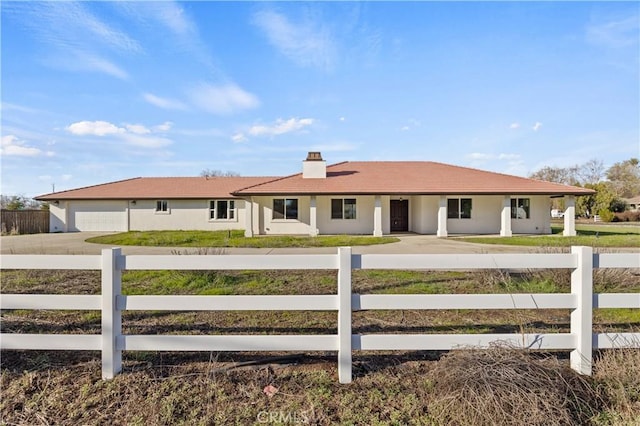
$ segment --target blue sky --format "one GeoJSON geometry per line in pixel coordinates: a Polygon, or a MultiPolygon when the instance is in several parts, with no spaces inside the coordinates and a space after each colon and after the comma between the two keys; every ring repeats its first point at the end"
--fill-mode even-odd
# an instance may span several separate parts
{"type": "Polygon", "coordinates": [[[33,196],[59,190],[139,176],[196,176],[204,169],[231,171],[246,175],[281,175],[298,173],[307,151],[321,151],[328,164],[348,160],[430,160],[524,176],[545,166],[568,166],[600,158],[606,166],[640,155],[640,5],[636,2],[274,2],[1,2],[2,22],[1,117],[2,133],[2,194],[33,196]]]}

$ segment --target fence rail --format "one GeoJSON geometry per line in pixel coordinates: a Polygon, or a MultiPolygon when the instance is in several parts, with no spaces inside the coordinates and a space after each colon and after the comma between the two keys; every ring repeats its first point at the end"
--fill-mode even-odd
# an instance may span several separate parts
{"type": "Polygon", "coordinates": [[[3,235],[8,234],[25,234],[48,233],[50,229],[49,210],[3,210],[0,211],[0,230],[3,235]]]}
{"type": "Polygon", "coordinates": [[[353,255],[350,248],[339,248],[337,255],[204,255],[172,256],[122,255],[119,249],[104,249],[101,255],[4,255],[0,257],[0,269],[89,269],[102,271],[102,290],[100,295],[42,295],[0,294],[0,309],[100,310],[102,319],[102,335],[0,334],[0,349],[102,350],[102,376],[107,380],[122,370],[122,351],[337,351],[340,383],[349,383],[352,378],[352,352],[360,350],[447,350],[468,347],[487,347],[496,342],[505,342],[524,348],[571,350],[571,367],[582,374],[591,374],[593,349],[624,347],[640,347],[640,333],[592,333],[592,312],[594,308],[640,308],[640,293],[618,294],[593,294],[593,271],[597,268],[640,268],[640,257],[637,253],[595,254],[590,247],[572,247],[571,253],[547,254],[396,255],[353,255]],[[167,270],[215,270],[326,269],[338,271],[337,295],[229,295],[219,296],[161,295],[131,296],[121,294],[121,275],[124,270],[167,270]],[[571,268],[571,294],[475,294],[401,295],[353,294],[351,288],[352,269],[466,270],[481,269],[544,269],[549,268],[571,268]],[[571,309],[570,333],[490,334],[352,334],[352,311],[378,309],[442,310],[447,309],[571,309]],[[337,334],[317,335],[122,335],[122,312],[126,310],[196,311],[221,310],[281,310],[338,311],[337,334]]]}

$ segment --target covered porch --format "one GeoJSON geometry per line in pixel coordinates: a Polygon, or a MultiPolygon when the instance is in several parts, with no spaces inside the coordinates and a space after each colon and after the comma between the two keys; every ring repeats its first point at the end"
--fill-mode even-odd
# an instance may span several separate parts
{"type": "MultiPolygon", "coordinates": [[[[497,234],[501,236],[510,236],[514,234],[551,234],[550,197],[545,195],[405,195],[374,194],[370,195],[310,195],[279,197],[273,196],[254,196],[245,199],[245,235],[249,237],[262,234],[294,234],[315,236],[322,234],[347,234],[380,236],[401,232],[408,232],[445,237],[451,234],[497,234]]],[[[564,236],[575,236],[575,196],[567,194],[564,198],[564,236]]]]}

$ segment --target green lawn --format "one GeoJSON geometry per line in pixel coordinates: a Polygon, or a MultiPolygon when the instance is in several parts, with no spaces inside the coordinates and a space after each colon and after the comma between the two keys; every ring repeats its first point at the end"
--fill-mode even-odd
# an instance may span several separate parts
{"type": "Polygon", "coordinates": [[[86,242],[104,244],[167,247],[240,247],[244,248],[325,247],[356,246],[382,244],[397,242],[399,238],[389,237],[357,236],[343,235],[309,237],[311,236],[258,236],[251,238],[244,237],[244,231],[240,230],[226,231],[135,231],[90,238],[86,242]]]}
{"type": "Polygon", "coordinates": [[[461,240],[474,243],[529,246],[552,247],[587,246],[596,247],[640,247],[640,226],[632,226],[576,224],[577,237],[566,237],[562,236],[562,226],[552,226],[552,235],[519,236],[507,237],[460,237],[461,240]]]}

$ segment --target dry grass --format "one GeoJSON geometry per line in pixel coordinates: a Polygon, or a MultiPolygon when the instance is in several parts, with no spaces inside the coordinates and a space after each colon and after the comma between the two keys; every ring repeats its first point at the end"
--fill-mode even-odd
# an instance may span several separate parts
{"type": "Polygon", "coordinates": [[[599,351],[594,370],[594,377],[600,384],[607,396],[610,403],[608,410],[603,416],[603,424],[626,425],[640,425],[640,349],[624,348],[599,351]]]}
{"type": "MultiPolygon", "coordinates": [[[[474,350],[453,352],[441,358],[438,352],[395,352],[354,353],[354,382],[347,386],[338,384],[335,353],[304,354],[285,363],[270,360],[240,367],[235,363],[290,354],[124,352],[124,373],[109,381],[100,380],[100,353],[53,351],[2,351],[0,424],[58,424],[62,425],[133,424],[257,424],[267,418],[269,424],[301,423],[322,425],[341,424],[365,425],[446,424],[558,424],[639,425],[640,413],[640,350],[625,349],[601,352],[595,361],[594,380],[577,376],[568,367],[565,353],[544,354],[497,348],[487,351],[474,350]],[[262,392],[269,384],[279,390],[270,398],[262,392]]],[[[335,294],[335,271],[201,271],[189,272],[130,271],[125,274],[123,287],[130,294],[335,294]]],[[[353,327],[356,333],[383,333],[568,332],[569,310],[484,311],[480,310],[425,311],[421,310],[355,312],[353,327]]],[[[436,273],[425,271],[357,271],[354,275],[353,290],[363,293],[454,293],[565,292],[570,288],[567,270],[547,271],[500,271],[473,273],[436,273]]],[[[240,333],[336,333],[336,312],[124,312],[124,331],[128,334],[181,333],[187,334],[240,333]]],[[[100,274],[90,271],[2,271],[2,292],[96,294],[100,288],[100,274]]],[[[1,332],[100,333],[100,312],[76,311],[3,311],[1,332]]],[[[597,271],[594,285],[599,292],[640,292],[637,270],[597,271]]],[[[634,332],[640,325],[637,314],[613,310],[607,318],[595,314],[593,327],[634,332]]]]}
{"type": "Polygon", "coordinates": [[[473,349],[450,353],[441,359],[429,375],[433,383],[433,392],[430,410],[438,424],[447,425],[566,425],[587,424],[603,407],[604,401],[588,378],[579,375],[555,357],[540,358],[526,351],[500,347],[483,351],[473,349]]]}

